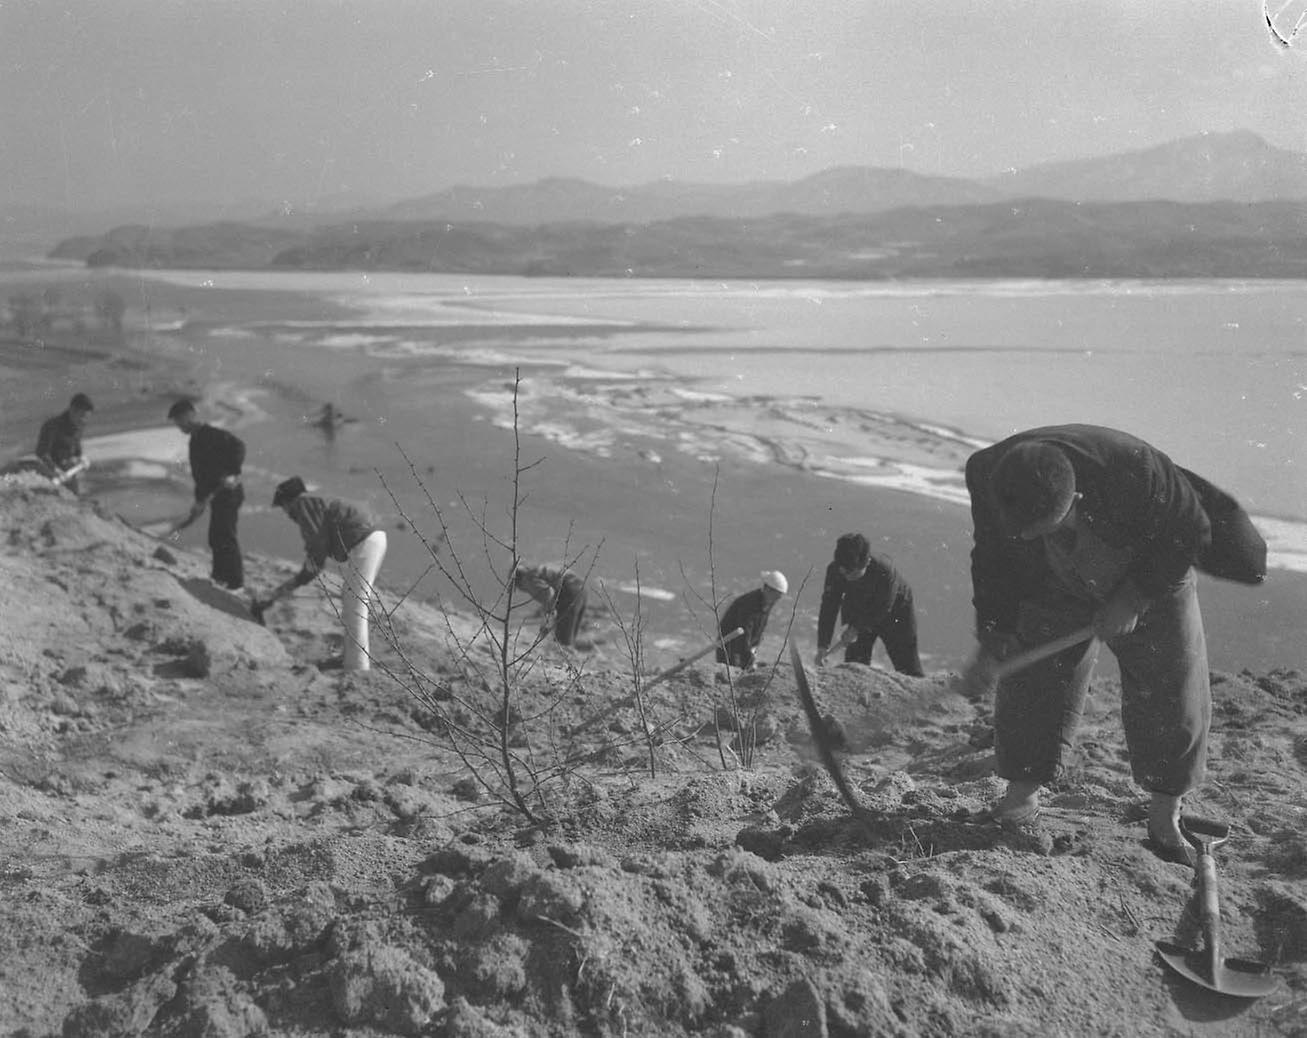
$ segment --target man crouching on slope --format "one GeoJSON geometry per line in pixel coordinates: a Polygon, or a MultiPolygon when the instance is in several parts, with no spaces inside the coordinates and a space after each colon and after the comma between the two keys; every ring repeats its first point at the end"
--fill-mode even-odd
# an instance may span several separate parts
{"type": "Polygon", "coordinates": [[[977,634],[983,653],[998,661],[1092,623],[1096,637],[1005,677],[998,682],[995,715],[997,773],[1009,783],[993,814],[1002,822],[1021,824],[1037,817],[1039,788],[1058,777],[1080,720],[1100,639],[1120,663],[1123,724],[1135,781],[1151,793],[1147,830],[1154,852],[1168,861],[1190,860],[1179,826],[1181,798],[1204,778],[1211,708],[1207,656],[1193,565],[1211,540],[1210,523],[1197,492],[1167,455],[1127,433],[1089,425],[1065,425],[1025,431],[972,455],[965,468],[974,524],[972,572],[977,634]]]}

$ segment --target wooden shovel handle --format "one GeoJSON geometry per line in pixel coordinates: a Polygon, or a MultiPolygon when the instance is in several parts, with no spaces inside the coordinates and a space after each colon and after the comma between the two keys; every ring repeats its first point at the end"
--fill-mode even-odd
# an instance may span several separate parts
{"type": "Polygon", "coordinates": [[[1041,645],[1024,651],[1006,659],[996,662],[988,671],[995,680],[1004,678],[1048,657],[1092,639],[1096,633],[1092,623],[1041,645]]]}
{"type": "Polygon", "coordinates": [[[744,634],[744,628],[737,627],[732,631],[723,635],[719,639],[686,658],[679,663],[649,678],[642,686],[646,690],[685,669],[697,660],[732,641],[744,634]]]}
{"type": "MultiPolygon", "coordinates": [[[[654,686],[684,670],[697,660],[743,635],[745,629],[737,627],[732,631],[723,635],[717,640],[673,666],[645,680],[641,687],[641,695],[654,686]]],[[[631,695],[624,698],[591,716],[572,730],[573,735],[583,732],[609,717],[619,710],[635,704],[637,696],[631,695]]]]}
{"type": "Polygon", "coordinates": [[[1224,964],[1221,943],[1221,925],[1215,859],[1205,845],[1200,851],[1196,867],[1202,910],[1201,923],[1205,946],[1205,952],[1209,974],[1214,983],[1218,981],[1218,974],[1224,964]]]}

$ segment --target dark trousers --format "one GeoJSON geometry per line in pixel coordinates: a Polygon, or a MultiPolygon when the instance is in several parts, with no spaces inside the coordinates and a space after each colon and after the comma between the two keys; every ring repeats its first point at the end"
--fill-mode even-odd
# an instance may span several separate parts
{"type": "Polygon", "coordinates": [[[583,586],[575,589],[565,582],[558,592],[555,611],[555,624],[554,631],[557,642],[561,645],[568,646],[572,645],[581,624],[586,605],[586,592],[583,586]]]}
{"type": "Polygon", "coordinates": [[[885,648],[896,671],[911,676],[923,676],[924,672],[919,656],[917,628],[913,598],[910,590],[905,590],[896,601],[884,623],[876,630],[860,631],[856,638],[846,649],[844,658],[846,662],[870,663],[874,647],[878,638],[884,642],[885,648]]]}
{"type": "Polygon", "coordinates": [[[243,587],[243,563],[237,536],[237,525],[239,509],[244,499],[243,488],[221,488],[211,497],[208,541],[212,554],[212,565],[211,576],[214,581],[235,591],[243,587]]]}
{"type": "MultiPolygon", "coordinates": [[[[1179,585],[1153,600],[1134,631],[1107,642],[1121,670],[1122,720],[1134,780],[1147,791],[1179,796],[1200,784],[1204,776],[1211,709],[1207,654],[1193,570],[1179,585]]],[[[999,777],[1046,783],[1061,775],[1082,715],[1099,642],[1078,645],[1000,681],[995,704],[996,768],[999,777]]],[[[1026,647],[1036,645],[1089,622],[1096,606],[1071,598],[1050,598],[1022,603],[1018,633],[1026,647]]]]}

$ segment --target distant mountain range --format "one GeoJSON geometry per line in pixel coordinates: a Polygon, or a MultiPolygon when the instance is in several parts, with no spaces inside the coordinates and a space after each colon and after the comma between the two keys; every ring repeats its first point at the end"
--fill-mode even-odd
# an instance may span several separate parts
{"type": "Polygon", "coordinates": [[[580,180],[552,178],[525,185],[486,188],[458,187],[398,203],[328,214],[271,213],[254,221],[174,228],[133,225],[61,242],[50,255],[99,265],[240,268],[385,269],[524,274],[707,277],[838,277],[1021,276],[1026,277],[1307,276],[1307,156],[1274,147],[1250,132],[1195,136],[1150,149],[1093,159],[1047,164],[979,181],[860,166],[832,169],[798,181],[716,185],[667,181],[626,188],[604,187],[580,180]]]}
{"type": "Polygon", "coordinates": [[[1250,131],[1236,131],[1228,133],[1199,135],[1155,147],[1097,159],[1045,164],[984,180],[986,186],[1008,197],[1039,197],[1086,201],[1121,202],[1163,199],[1184,202],[1307,200],[1307,155],[1274,147],[1250,131]]]}
{"type": "Polygon", "coordinates": [[[1042,198],[1086,202],[1102,201],[1253,202],[1307,199],[1307,155],[1276,148],[1249,131],[1190,137],[1152,148],[1099,158],[1041,165],[983,180],[927,176],[905,170],[862,167],[834,168],[794,182],[760,182],[741,185],[708,185],[667,181],[626,188],[603,187],[585,181],[555,178],[517,186],[475,188],[461,186],[375,210],[353,213],[350,218],[381,220],[474,220],[517,225],[573,221],[645,223],[696,215],[733,219],[788,213],[815,215],[880,212],[907,206],[969,205],[1018,198],[1042,198]]]}
{"type": "Polygon", "coordinates": [[[981,184],[963,179],[927,176],[900,169],[849,167],[832,169],[795,182],[754,182],[736,186],[664,181],[626,188],[605,187],[577,179],[550,178],[531,184],[489,188],[455,187],[438,193],[394,204],[381,210],[353,215],[374,220],[473,221],[517,225],[581,221],[642,224],[688,217],[747,219],[786,213],[810,215],[880,212],[905,206],[977,204],[999,200],[1003,195],[981,184]]]}

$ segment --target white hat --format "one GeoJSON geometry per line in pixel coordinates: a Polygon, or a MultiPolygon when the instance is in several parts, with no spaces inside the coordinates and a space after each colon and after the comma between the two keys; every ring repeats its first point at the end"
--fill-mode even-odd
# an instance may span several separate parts
{"type": "Polygon", "coordinates": [[[782,572],[778,571],[763,571],[761,575],[763,586],[772,588],[784,595],[788,590],[788,583],[786,578],[782,572]]]}

